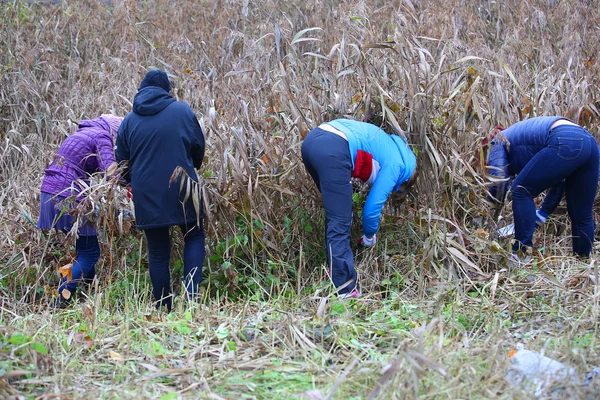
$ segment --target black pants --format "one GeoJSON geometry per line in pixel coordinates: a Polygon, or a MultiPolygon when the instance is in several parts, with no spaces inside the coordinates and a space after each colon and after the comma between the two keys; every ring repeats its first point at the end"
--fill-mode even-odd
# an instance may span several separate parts
{"type": "Polygon", "coordinates": [[[337,288],[349,282],[347,286],[339,291],[340,294],[348,293],[355,288],[357,275],[354,266],[353,257],[350,242],[352,215],[352,190],[351,177],[352,165],[348,143],[344,138],[330,132],[317,128],[309,133],[303,142],[301,152],[304,165],[314,181],[322,195],[326,219],[325,223],[326,237],[327,264],[330,268],[333,282],[337,288]]]}
{"type": "MultiPolygon", "coordinates": [[[[156,306],[166,306],[170,312],[172,306],[170,272],[169,266],[171,251],[171,247],[169,231],[169,227],[147,229],[144,230],[148,245],[149,263],[149,270],[152,283],[154,297],[156,301],[156,306]]],[[[202,270],[205,254],[205,235],[201,218],[199,227],[194,224],[187,225],[181,225],[180,228],[184,236],[184,276],[186,291],[192,297],[196,296],[199,292],[199,287],[202,280],[202,270]]]]}

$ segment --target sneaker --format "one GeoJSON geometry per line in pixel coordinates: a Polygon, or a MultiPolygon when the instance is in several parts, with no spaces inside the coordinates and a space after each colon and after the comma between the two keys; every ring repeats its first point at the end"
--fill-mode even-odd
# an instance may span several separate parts
{"type": "Polygon", "coordinates": [[[354,288],[353,290],[347,293],[342,294],[338,294],[338,298],[343,299],[347,299],[358,298],[362,297],[361,293],[360,292],[357,288],[354,288]]]}

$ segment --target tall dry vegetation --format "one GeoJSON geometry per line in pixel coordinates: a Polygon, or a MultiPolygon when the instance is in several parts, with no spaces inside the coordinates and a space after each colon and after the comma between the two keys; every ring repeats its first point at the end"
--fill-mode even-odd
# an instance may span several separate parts
{"type": "MultiPolygon", "coordinates": [[[[484,204],[485,174],[478,162],[478,140],[497,123],[507,125],[534,115],[568,114],[598,136],[600,16],[592,0],[496,1],[485,0],[321,1],[230,0],[159,2],[65,2],[53,4],[0,3],[0,331],[2,335],[0,364],[44,371],[59,381],[23,380],[19,387],[44,391],[51,385],[79,397],[101,393],[121,397],[160,396],[171,385],[182,396],[197,397],[196,390],[215,386],[238,392],[241,386],[232,374],[239,371],[247,387],[263,394],[261,382],[280,382],[294,370],[307,381],[300,388],[333,386],[325,397],[318,390],[307,394],[312,398],[331,398],[338,387],[351,387],[359,397],[415,398],[424,393],[432,397],[511,397],[502,379],[506,347],[519,338],[541,338],[583,372],[597,363],[598,273],[596,266],[570,259],[567,217],[560,211],[538,239],[541,254],[534,268],[507,272],[505,262],[507,241],[487,239],[492,226],[484,204]],[[110,112],[125,116],[142,76],[151,67],[165,69],[173,78],[177,98],[187,101],[200,116],[207,140],[207,157],[201,172],[207,209],[208,255],[205,276],[210,285],[198,314],[155,321],[142,315],[145,305],[135,297],[141,292],[121,283],[131,278],[138,287],[142,274],[130,274],[144,265],[144,242],[110,208],[129,204],[122,191],[100,178],[90,190],[90,199],[102,206],[99,223],[103,224],[100,290],[108,296],[93,295],[83,307],[60,314],[46,313],[49,287],[56,283],[55,269],[71,258],[62,236],[46,236],[35,229],[42,172],[65,136],[74,131],[79,120],[110,112]],[[315,312],[315,301],[332,289],[324,285],[322,218],[319,196],[301,163],[299,153],[302,137],[320,122],[343,116],[374,121],[407,138],[417,151],[421,170],[417,188],[407,203],[386,207],[378,246],[356,256],[362,286],[373,302],[353,315],[326,312],[322,301],[315,312]],[[28,338],[10,335],[23,331],[53,350],[51,356],[29,349],[28,338]],[[228,303],[212,289],[242,296],[245,302],[228,303]],[[277,305],[255,311],[272,296],[277,305]],[[96,377],[113,374],[103,386],[96,377]],[[265,373],[253,374],[259,364],[265,373]],[[199,332],[190,340],[189,329],[199,332]]],[[[356,212],[366,191],[357,187],[356,212]]],[[[11,388],[0,378],[0,395],[11,388]]],[[[354,234],[360,234],[360,218],[356,218],[354,234]]]]}
{"type": "MultiPolygon", "coordinates": [[[[274,274],[288,282],[323,276],[318,266],[323,260],[319,197],[301,163],[299,149],[303,135],[323,121],[342,116],[380,121],[391,131],[405,135],[418,151],[421,175],[412,199],[399,208],[387,208],[381,235],[389,259],[369,252],[359,262],[364,288],[376,291],[379,279],[399,269],[422,290],[426,281],[456,280],[457,286],[479,276],[488,279],[503,263],[501,245],[486,238],[486,210],[482,201],[485,180],[477,160],[479,138],[498,122],[507,125],[533,115],[569,114],[597,134],[599,88],[598,12],[585,0],[550,1],[297,1],[244,1],[118,2],[65,2],[59,5],[3,3],[1,13],[2,82],[0,92],[1,187],[0,204],[3,289],[7,298],[31,302],[59,261],[51,256],[47,238],[35,230],[42,172],[64,137],[75,130],[77,121],[109,112],[126,115],[142,75],[151,67],[165,69],[173,78],[177,98],[187,101],[200,116],[207,140],[207,157],[203,167],[205,203],[208,207],[210,270],[235,286],[240,273],[274,274]]],[[[108,271],[126,268],[126,254],[141,250],[137,241],[111,233],[101,263],[108,271]]],[[[547,247],[546,255],[568,254],[568,242],[547,247]]]]}

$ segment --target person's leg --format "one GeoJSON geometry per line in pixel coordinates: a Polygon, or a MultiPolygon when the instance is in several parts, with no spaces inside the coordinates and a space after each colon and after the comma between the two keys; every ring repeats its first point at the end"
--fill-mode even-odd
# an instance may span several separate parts
{"type": "Polygon", "coordinates": [[[555,134],[551,134],[547,146],[539,152],[532,158],[518,175],[511,187],[515,228],[515,241],[513,245],[513,252],[532,246],[532,240],[536,222],[536,212],[534,200],[542,191],[558,183],[578,168],[582,161],[577,157],[559,157],[560,154],[565,154],[565,142],[561,144],[555,134]]]}
{"type": "Polygon", "coordinates": [[[149,271],[153,289],[153,294],[156,301],[157,308],[165,305],[170,312],[172,301],[171,295],[170,276],[169,264],[170,258],[170,239],[168,227],[163,227],[144,230],[148,246],[149,264],[149,271]]]}
{"type": "Polygon", "coordinates": [[[319,146],[318,139],[315,138],[322,136],[318,132],[318,130],[314,130],[309,133],[303,141],[301,147],[301,155],[303,163],[307,171],[313,180],[315,184],[319,191],[321,191],[320,183],[318,174],[315,168],[312,163],[313,155],[315,148],[315,146],[319,146]]]}
{"type": "MultiPolygon", "coordinates": [[[[314,157],[315,150],[315,146],[319,146],[319,138],[323,135],[318,128],[308,133],[301,146],[301,156],[304,165],[320,193],[321,191],[320,180],[317,172],[311,161],[314,157]]],[[[325,247],[327,248],[327,228],[328,224],[327,215],[325,215],[324,228],[325,247]]],[[[328,276],[331,276],[331,267],[329,254],[326,256],[327,268],[327,272],[328,276]]]]}
{"type": "Polygon", "coordinates": [[[598,182],[598,164],[599,158],[597,145],[591,134],[584,147],[582,154],[589,148],[588,161],[566,178],[566,189],[567,207],[572,226],[572,244],[574,254],[583,257],[589,257],[594,239],[594,223],[592,209],[597,190],[598,182]]]}
{"type": "Polygon", "coordinates": [[[78,283],[89,276],[92,280],[95,275],[95,266],[100,256],[100,248],[97,236],[79,236],[76,241],[76,258],[71,270],[72,276],[71,280],[67,282],[67,276],[63,278],[58,290],[62,296],[64,288],[68,290],[72,296],[75,293],[78,283]]]}
{"type": "Polygon", "coordinates": [[[336,135],[316,128],[310,134],[315,142],[304,151],[303,157],[312,167],[317,175],[326,215],[326,252],[328,263],[331,268],[331,277],[336,288],[350,282],[347,286],[340,290],[341,295],[352,291],[356,284],[357,275],[354,266],[350,240],[352,213],[352,192],[351,175],[352,165],[347,141],[336,135]]]}
{"type": "Polygon", "coordinates": [[[554,212],[560,203],[565,192],[565,182],[564,180],[559,183],[551,187],[546,194],[540,206],[539,210],[542,216],[546,218],[554,212]]]}
{"type": "Polygon", "coordinates": [[[192,298],[199,293],[199,287],[202,280],[202,269],[205,256],[205,235],[203,225],[203,220],[201,217],[200,222],[200,226],[195,225],[189,226],[182,225],[180,228],[184,236],[184,279],[186,291],[192,298]]]}

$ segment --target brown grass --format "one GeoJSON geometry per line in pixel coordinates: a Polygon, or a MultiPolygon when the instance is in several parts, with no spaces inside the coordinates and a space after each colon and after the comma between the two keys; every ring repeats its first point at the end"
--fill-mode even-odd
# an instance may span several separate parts
{"type": "MultiPolygon", "coordinates": [[[[507,271],[505,257],[509,242],[488,240],[489,220],[483,200],[486,180],[477,162],[479,138],[497,124],[508,125],[531,115],[570,115],[598,136],[600,76],[600,16],[593,2],[582,0],[544,1],[316,1],[160,1],[64,2],[56,5],[7,2],[0,4],[0,282],[4,344],[18,330],[51,347],[49,356],[33,351],[2,350],[0,368],[17,367],[40,374],[9,382],[23,393],[65,393],[70,397],[159,397],[173,387],[180,396],[194,398],[198,389],[207,395],[264,394],[256,371],[280,371],[282,378],[309,373],[313,378],[313,391],[276,392],[284,397],[304,393],[313,398],[511,397],[502,377],[507,349],[521,339],[536,349],[543,347],[582,371],[600,363],[597,338],[598,294],[596,266],[570,259],[569,225],[563,209],[537,238],[539,255],[532,269],[507,271]],[[148,319],[144,245],[140,234],[123,225],[115,210],[129,205],[123,191],[100,178],[90,190],[90,200],[103,205],[101,216],[103,256],[100,262],[101,281],[84,306],[58,316],[46,310],[57,267],[70,262],[69,239],[54,235],[48,237],[35,229],[42,172],[64,137],[75,130],[79,120],[110,112],[125,116],[143,74],[154,66],[173,76],[175,95],[197,111],[207,139],[207,159],[202,169],[209,257],[204,305],[193,306],[189,328],[201,332],[190,339],[179,327],[184,305],[168,320],[148,319]],[[322,217],[319,196],[302,165],[298,151],[303,136],[321,122],[341,116],[380,121],[387,130],[406,136],[418,151],[421,173],[411,199],[399,207],[386,207],[378,248],[357,254],[362,286],[372,302],[344,314],[317,312],[319,299],[331,293],[323,278],[322,217]],[[166,351],[174,363],[147,354],[139,339],[164,343],[176,340],[166,351]],[[86,337],[75,339],[83,323],[94,334],[92,350],[86,349],[86,337]],[[318,326],[334,326],[334,339],[314,335],[318,326]],[[78,383],[72,360],[82,361],[85,383],[78,383]],[[259,342],[238,337],[252,325],[259,342]],[[407,322],[407,329],[393,330],[397,319],[407,322]],[[236,352],[226,350],[233,341],[236,352]],[[219,336],[217,326],[228,331],[219,336]]],[[[181,258],[181,242],[173,252],[181,258]]],[[[360,235],[358,217],[353,235],[360,235]]]]}

